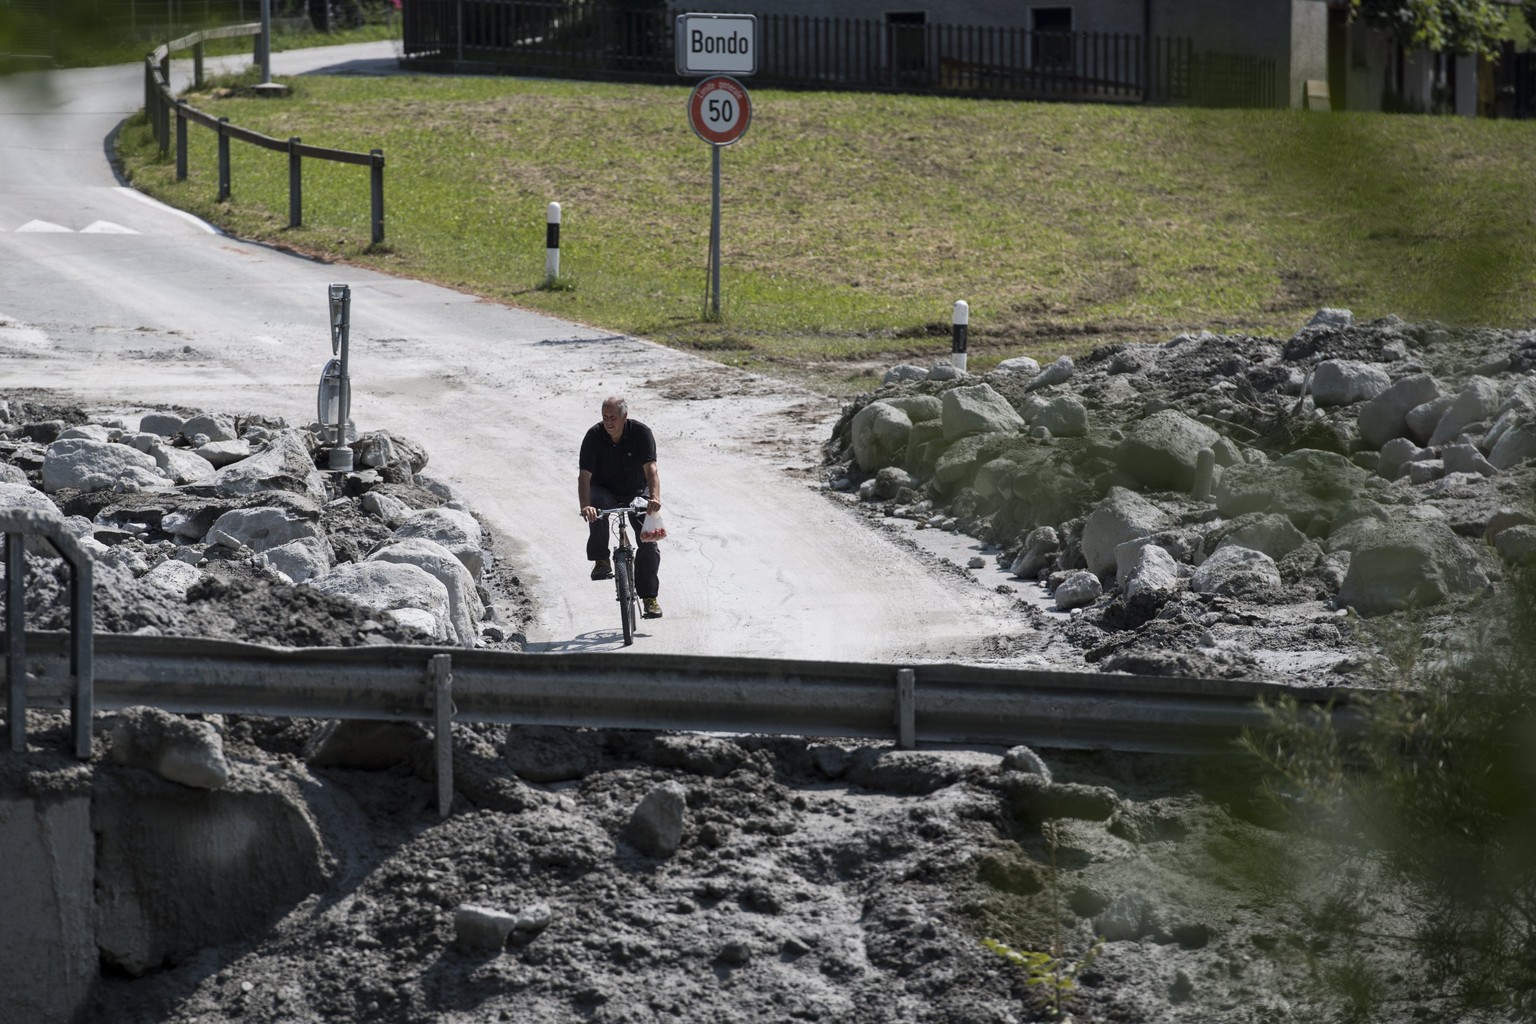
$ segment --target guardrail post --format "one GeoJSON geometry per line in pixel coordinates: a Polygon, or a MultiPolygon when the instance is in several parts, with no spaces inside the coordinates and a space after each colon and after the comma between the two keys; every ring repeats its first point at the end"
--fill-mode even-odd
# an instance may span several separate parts
{"type": "Polygon", "coordinates": [[[72,705],[72,720],[76,757],[89,760],[92,752],[92,720],[94,707],[93,566],[88,559],[74,566],[71,578],[71,668],[75,683],[72,705]]]}
{"type": "Polygon", "coordinates": [[[451,655],[438,653],[429,659],[429,676],[433,706],[435,767],[438,811],[440,818],[448,818],[451,808],[453,785],[452,738],[451,655]]]}
{"type": "Polygon", "coordinates": [[[182,182],[188,178],[188,123],[185,113],[186,101],[178,100],[176,104],[176,129],[177,139],[176,162],[176,181],[182,182]]]}
{"type": "Polygon", "coordinates": [[[384,226],[384,152],[380,149],[373,149],[369,151],[372,158],[370,168],[371,190],[371,236],[373,245],[381,245],[385,239],[384,226]]]}
{"type": "Polygon", "coordinates": [[[70,637],[69,658],[73,687],[70,702],[75,753],[82,759],[89,759],[92,751],[92,717],[94,701],[93,574],[91,559],[63,529],[55,529],[44,516],[22,510],[0,510],[0,542],[6,574],[5,601],[7,716],[11,750],[18,752],[26,751],[27,668],[25,622],[25,545],[30,534],[41,534],[70,568],[70,637]]]}
{"type": "Polygon", "coordinates": [[[146,55],[144,73],[144,108],[147,118],[152,126],[155,124],[154,112],[154,105],[155,87],[152,64],[149,55],[146,55]]]}
{"type": "Polygon", "coordinates": [[[170,60],[168,51],[159,64],[159,80],[156,84],[157,101],[156,105],[158,131],[157,136],[160,146],[161,157],[168,155],[170,144],[169,112],[162,89],[162,83],[168,88],[170,60]]]}
{"type": "Polygon", "coordinates": [[[302,223],[302,199],[300,137],[290,137],[289,142],[289,228],[299,228],[302,223]]]}
{"type": "Polygon", "coordinates": [[[231,176],[229,139],[225,129],[229,122],[228,117],[219,117],[218,122],[218,192],[217,201],[222,202],[227,201],[231,194],[231,176]]]}
{"type": "Polygon", "coordinates": [[[915,749],[915,669],[904,668],[897,671],[897,708],[898,748],[906,750],[915,749]]]}
{"type": "Polygon", "coordinates": [[[194,61],[194,88],[200,89],[204,83],[204,62],[205,50],[203,41],[200,37],[193,47],[194,61]]]}
{"type": "Polygon", "coordinates": [[[6,621],[7,640],[6,665],[8,686],[7,715],[11,750],[23,753],[26,749],[26,682],[24,558],[24,535],[19,532],[9,532],[4,535],[4,555],[7,582],[6,621]]]}

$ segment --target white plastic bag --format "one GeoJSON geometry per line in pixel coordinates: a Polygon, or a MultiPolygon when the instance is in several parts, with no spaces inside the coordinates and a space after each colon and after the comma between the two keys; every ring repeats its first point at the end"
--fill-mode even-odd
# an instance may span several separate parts
{"type": "Polygon", "coordinates": [[[663,539],[667,536],[667,530],[659,511],[646,514],[642,521],[640,531],[640,541],[645,542],[654,542],[663,539]]]}

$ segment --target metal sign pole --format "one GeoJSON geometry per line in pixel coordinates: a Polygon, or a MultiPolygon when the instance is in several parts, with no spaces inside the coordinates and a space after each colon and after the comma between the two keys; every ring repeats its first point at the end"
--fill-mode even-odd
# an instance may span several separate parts
{"type": "Polygon", "coordinates": [[[331,284],[328,293],[333,358],[323,370],[319,398],[319,420],[325,439],[330,446],[328,453],[328,468],[334,471],[350,472],[353,467],[353,453],[348,445],[347,428],[350,412],[349,342],[350,328],[350,286],[343,284],[331,284]]]}
{"type": "Polygon", "coordinates": [[[272,36],[271,0],[261,0],[260,13],[261,33],[260,37],[261,43],[260,53],[261,85],[272,85],[271,68],[272,36]]]}
{"type": "Polygon", "coordinates": [[[721,226],[721,151],[723,147],[719,145],[712,145],[712,209],[710,243],[711,264],[710,273],[711,314],[717,320],[720,315],[721,226]]]}
{"type": "Polygon", "coordinates": [[[721,314],[720,266],[722,261],[721,244],[721,149],[739,140],[750,123],[752,110],[750,96],[741,84],[728,76],[717,75],[698,83],[690,97],[688,107],[690,123],[697,135],[712,147],[712,184],[708,279],[706,285],[708,304],[705,316],[718,321],[721,314]]]}

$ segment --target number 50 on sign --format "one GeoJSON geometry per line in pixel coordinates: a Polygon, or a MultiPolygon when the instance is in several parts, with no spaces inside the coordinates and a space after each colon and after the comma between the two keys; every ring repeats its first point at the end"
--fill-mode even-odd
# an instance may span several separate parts
{"type": "Polygon", "coordinates": [[[705,141],[716,146],[728,145],[738,140],[745,132],[751,121],[751,100],[746,90],[736,79],[723,75],[716,75],[701,81],[692,92],[689,103],[689,119],[694,131],[705,141]]]}

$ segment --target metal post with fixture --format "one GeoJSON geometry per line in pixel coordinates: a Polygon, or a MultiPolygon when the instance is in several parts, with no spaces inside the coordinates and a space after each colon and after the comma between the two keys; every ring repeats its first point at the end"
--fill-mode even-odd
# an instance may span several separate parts
{"type": "Polygon", "coordinates": [[[328,447],[327,464],[331,471],[350,472],[353,468],[353,453],[348,444],[347,429],[350,413],[349,340],[350,328],[350,287],[345,284],[331,284],[328,289],[330,326],[333,357],[323,369],[318,392],[317,414],[322,444],[328,447]]]}

